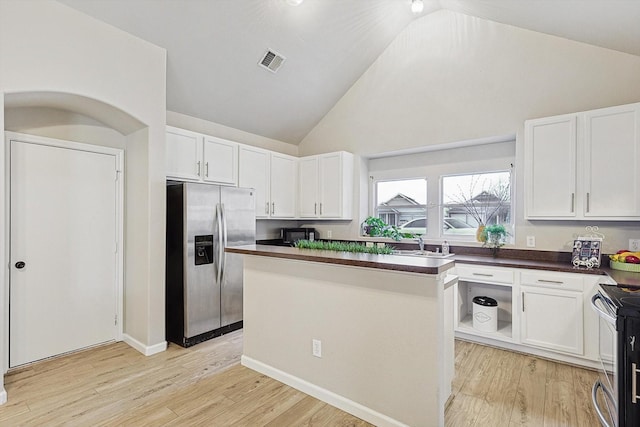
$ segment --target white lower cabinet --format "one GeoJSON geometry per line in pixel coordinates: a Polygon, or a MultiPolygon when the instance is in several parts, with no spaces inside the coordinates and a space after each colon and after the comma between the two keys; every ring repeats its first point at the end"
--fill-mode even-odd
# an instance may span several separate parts
{"type": "Polygon", "coordinates": [[[532,286],[521,286],[521,343],[530,345],[579,355],[583,355],[584,342],[583,337],[584,330],[583,323],[583,303],[582,292],[549,289],[532,286]]]}
{"type": "Polygon", "coordinates": [[[454,323],[457,337],[571,363],[597,367],[598,353],[598,316],[589,308],[591,296],[597,292],[597,285],[608,277],[592,274],[553,272],[516,268],[479,266],[457,263],[456,269],[459,279],[454,297],[454,323]],[[474,296],[489,296],[498,302],[497,318],[498,329],[494,332],[487,332],[473,328],[473,301],[474,296]]]}
{"type": "Polygon", "coordinates": [[[514,273],[507,269],[480,267],[472,267],[459,265],[457,268],[458,280],[455,305],[454,306],[454,319],[457,331],[491,338],[496,340],[514,342],[513,317],[512,309],[514,273]],[[473,328],[473,298],[478,296],[487,296],[496,300],[498,304],[497,315],[497,332],[485,332],[473,328]]]}

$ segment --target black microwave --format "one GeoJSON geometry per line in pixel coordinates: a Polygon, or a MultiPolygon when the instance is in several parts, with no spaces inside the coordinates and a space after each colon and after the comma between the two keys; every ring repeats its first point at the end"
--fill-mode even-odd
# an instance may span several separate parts
{"type": "Polygon", "coordinates": [[[313,228],[281,228],[281,238],[284,243],[289,244],[293,244],[299,240],[315,240],[317,236],[317,231],[313,228]]]}

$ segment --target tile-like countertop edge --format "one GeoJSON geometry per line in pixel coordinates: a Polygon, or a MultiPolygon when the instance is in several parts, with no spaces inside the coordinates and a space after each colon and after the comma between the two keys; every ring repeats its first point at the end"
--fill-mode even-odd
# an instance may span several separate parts
{"type": "Polygon", "coordinates": [[[436,275],[453,268],[455,264],[453,259],[440,259],[393,255],[381,255],[313,250],[309,249],[301,249],[290,247],[262,245],[248,245],[244,246],[230,247],[225,248],[226,252],[251,255],[297,260],[369,268],[412,273],[436,275]]]}

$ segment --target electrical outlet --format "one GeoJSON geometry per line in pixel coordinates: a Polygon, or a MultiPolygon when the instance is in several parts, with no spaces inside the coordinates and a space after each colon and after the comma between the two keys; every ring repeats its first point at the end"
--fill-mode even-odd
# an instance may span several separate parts
{"type": "Polygon", "coordinates": [[[629,239],[629,247],[628,249],[633,252],[639,252],[640,250],[640,239],[629,239]]]}
{"type": "Polygon", "coordinates": [[[532,248],[536,246],[535,240],[535,236],[526,236],[526,246],[532,248]]]}
{"type": "Polygon", "coordinates": [[[312,355],[316,357],[321,358],[322,356],[322,349],[321,340],[313,339],[312,340],[312,355]]]}
{"type": "Polygon", "coordinates": [[[330,239],[332,238],[332,230],[328,230],[327,233],[327,238],[330,239]]]}

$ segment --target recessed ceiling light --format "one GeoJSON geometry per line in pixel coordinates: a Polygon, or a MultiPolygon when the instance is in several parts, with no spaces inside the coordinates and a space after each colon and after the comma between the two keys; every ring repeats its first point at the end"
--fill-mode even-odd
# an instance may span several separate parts
{"type": "Polygon", "coordinates": [[[304,0],[286,0],[287,3],[292,6],[297,6],[301,4],[304,0]]]}
{"type": "Polygon", "coordinates": [[[422,12],[424,8],[424,4],[422,0],[412,0],[411,6],[411,10],[414,14],[418,14],[422,12]]]}

